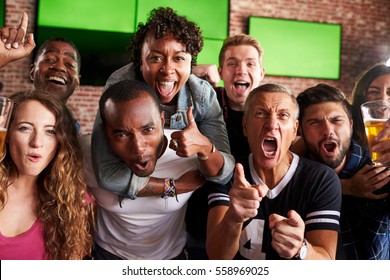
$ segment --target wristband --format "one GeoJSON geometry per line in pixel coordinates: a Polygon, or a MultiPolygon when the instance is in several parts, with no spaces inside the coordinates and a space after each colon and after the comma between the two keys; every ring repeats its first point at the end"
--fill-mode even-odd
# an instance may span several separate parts
{"type": "Polygon", "coordinates": [[[175,182],[173,178],[167,178],[165,179],[164,180],[164,187],[163,192],[161,198],[166,199],[167,199],[170,197],[175,197],[177,202],[178,202],[178,200],[176,190],[175,182]]]}
{"type": "MultiPolygon", "coordinates": [[[[198,154],[198,159],[202,161],[204,161],[208,160],[209,157],[207,156],[199,156],[198,154]]],[[[213,143],[211,153],[210,154],[214,153],[216,149],[215,150],[215,146],[213,143]]]]}

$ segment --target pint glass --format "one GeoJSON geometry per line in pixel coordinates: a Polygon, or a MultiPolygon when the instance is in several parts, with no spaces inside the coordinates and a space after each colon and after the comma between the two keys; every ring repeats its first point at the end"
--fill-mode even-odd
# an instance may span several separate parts
{"type": "MultiPolygon", "coordinates": [[[[366,135],[373,163],[378,166],[383,165],[390,166],[390,162],[384,163],[380,163],[377,161],[381,154],[380,152],[373,152],[372,148],[376,143],[375,138],[385,127],[385,123],[390,117],[390,100],[380,100],[376,101],[372,101],[361,104],[361,108],[365,129],[366,135]]],[[[386,140],[390,141],[390,139],[386,140]]]]}

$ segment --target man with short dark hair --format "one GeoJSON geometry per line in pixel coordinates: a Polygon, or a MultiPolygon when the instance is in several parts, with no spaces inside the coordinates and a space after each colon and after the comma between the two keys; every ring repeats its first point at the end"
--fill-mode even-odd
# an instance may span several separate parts
{"type": "Polygon", "coordinates": [[[31,66],[30,77],[33,82],[35,89],[45,91],[58,96],[66,103],[80,83],[80,73],[81,59],[80,54],[75,44],[71,40],[59,37],[57,38],[51,38],[43,42],[39,49],[37,51],[34,62],[31,66]]]}
{"type": "Polygon", "coordinates": [[[374,192],[384,186],[389,182],[390,171],[383,167],[374,167],[369,165],[371,161],[369,152],[352,140],[353,124],[351,106],[342,91],[334,87],[324,84],[318,84],[317,86],[309,88],[299,94],[297,98],[300,108],[300,132],[308,151],[308,157],[329,166],[337,172],[340,179],[344,180],[356,177],[351,187],[354,191],[348,190],[343,184],[343,198],[340,221],[341,233],[344,254],[346,259],[389,259],[390,241],[390,219],[387,198],[387,194],[375,194],[374,192]],[[365,193],[365,197],[357,197],[354,193],[365,193]]]}
{"type": "MultiPolygon", "coordinates": [[[[31,67],[30,77],[34,84],[35,89],[45,91],[58,96],[66,103],[75,90],[79,86],[80,80],[80,69],[81,61],[80,54],[75,44],[71,41],[67,39],[58,37],[60,38],[51,38],[42,43],[36,54],[35,59],[31,67]]],[[[29,56],[35,47],[34,39],[32,34],[26,34],[28,22],[28,15],[24,12],[22,16],[20,25],[16,28],[4,27],[0,29],[2,43],[0,45],[0,67],[1,67],[13,61],[29,56]]]]}
{"type": "Polygon", "coordinates": [[[98,204],[96,221],[94,257],[98,259],[185,259],[186,229],[184,221],[187,203],[194,189],[204,184],[205,180],[198,171],[198,160],[196,155],[188,157],[180,157],[168,145],[171,135],[176,130],[164,129],[164,113],[161,109],[159,99],[153,89],[144,82],[133,80],[123,80],[107,88],[100,99],[99,106],[104,132],[113,153],[120,158],[133,173],[141,177],[151,176],[164,180],[164,184],[159,187],[159,196],[142,195],[148,186],[142,189],[135,200],[125,197],[118,204],[118,195],[99,186],[93,169],[91,151],[91,140],[90,135],[84,137],[85,161],[85,173],[87,183],[95,197],[98,204]]]}

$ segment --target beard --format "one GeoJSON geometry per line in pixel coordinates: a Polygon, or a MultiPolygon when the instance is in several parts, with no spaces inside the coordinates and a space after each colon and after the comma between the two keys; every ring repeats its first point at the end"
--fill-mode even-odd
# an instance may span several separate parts
{"type": "Polygon", "coordinates": [[[336,140],[333,138],[326,139],[328,140],[332,140],[336,142],[338,147],[339,153],[334,156],[327,156],[322,153],[318,147],[322,146],[321,142],[319,145],[315,146],[309,144],[304,136],[303,137],[305,144],[308,149],[311,158],[318,162],[324,164],[333,169],[335,169],[340,166],[340,165],[344,160],[349,150],[352,135],[345,139],[348,139],[345,141],[341,142],[340,140],[336,140]]]}
{"type": "Polygon", "coordinates": [[[340,147],[340,153],[335,157],[328,157],[324,155],[316,153],[317,154],[314,154],[310,152],[316,158],[316,162],[317,161],[324,164],[333,169],[335,169],[340,166],[340,165],[343,161],[348,151],[349,145],[346,147],[340,147]]]}

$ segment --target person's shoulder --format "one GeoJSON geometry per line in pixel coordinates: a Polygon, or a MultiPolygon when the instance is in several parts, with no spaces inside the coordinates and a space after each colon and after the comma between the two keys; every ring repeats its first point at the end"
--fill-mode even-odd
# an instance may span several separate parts
{"type": "Polygon", "coordinates": [[[211,84],[205,80],[198,77],[193,74],[190,74],[189,79],[188,77],[187,83],[192,92],[196,93],[200,90],[206,94],[211,92],[211,93],[215,94],[215,91],[211,84]]]}
{"type": "Polygon", "coordinates": [[[91,133],[86,133],[88,134],[84,134],[80,135],[79,139],[81,147],[84,149],[89,149],[91,145],[91,141],[92,135],[91,133]]]}
{"type": "Polygon", "coordinates": [[[113,72],[109,77],[106,82],[104,89],[106,89],[110,86],[120,81],[130,79],[134,79],[135,76],[134,72],[134,68],[132,63],[129,63],[118,69],[113,72]]]}
{"type": "Polygon", "coordinates": [[[85,166],[86,165],[91,164],[91,150],[92,134],[90,133],[86,133],[88,134],[84,134],[80,135],[79,140],[81,148],[83,153],[83,158],[85,166]]]}
{"type": "Polygon", "coordinates": [[[299,166],[300,164],[302,172],[309,174],[307,175],[311,174],[316,173],[314,174],[323,173],[329,173],[337,176],[337,174],[333,169],[326,165],[322,163],[303,157],[300,157],[299,166]]]}
{"type": "Polygon", "coordinates": [[[115,77],[122,76],[126,74],[128,75],[129,72],[133,71],[133,65],[134,64],[131,63],[127,64],[116,70],[110,75],[109,79],[113,77],[115,77]]]}
{"type": "Polygon", "coordinates": [[[358,143],[356,141],[352,140],[351,143],[351,153],[350,157],[356,157],[360,159],[359,161],[361,166],[361,168],[365,165],[370,163],[371,161],[371,157],[370,153],[368,149],[362,146],[358,143]]]}
{"type": "Polygon", "coordinates": [[[297,170],[295,174],[295,180],[301,184],[302,184],[309,190],[316,189],[326,193],[333,193],[341,196],[341,184],[338,175],[335,170],[326,165],[316,161],[309,159],[301,157],[298,166],[297,170]]]}

